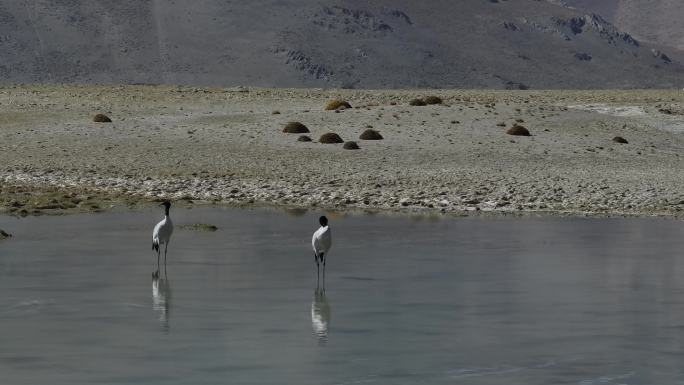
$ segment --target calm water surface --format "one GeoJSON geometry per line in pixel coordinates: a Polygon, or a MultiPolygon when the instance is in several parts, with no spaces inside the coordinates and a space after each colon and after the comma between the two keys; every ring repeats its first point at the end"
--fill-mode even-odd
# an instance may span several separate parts
{"type": "Polygon", "coordinates": [[[200,210],[171,210],[176,225],[200,222],[216,224],[220,230],[212,233],[176,230],[169,251],[167,278],[154,282],[150,275],[157,265],[149,238],[161,210],[139,212],[17,219],[0,217],[0,227],[14,233],[14,238],[0,243],[0,381],[4,384],[576,384],[684,384],[684,224],[680,221],[620,219],[420,219],[361,216],[332,219],[334,245],[329,259],[326,291],[316,290],[316,269],[309,242],[319,213],[291,216],[278,211],[200,210]]]}

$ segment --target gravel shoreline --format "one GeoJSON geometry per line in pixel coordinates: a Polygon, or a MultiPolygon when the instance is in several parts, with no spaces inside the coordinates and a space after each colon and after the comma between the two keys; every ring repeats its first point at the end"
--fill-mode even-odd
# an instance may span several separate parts
{"type": "Polygon", "coordinates": [[[517,92],[422,90],[402,91],[214,89],[144,86],[54,86],[0,87],[0,125],[4,139],[0,144],[0,212],[16,215],[32,215],[99,211],[118,206],[137,206],[167,198],[188,204],[213,204],[233,206],[273,206],[349,210],[353,209],[466,215],[475,214],[523,214],[601,216],[655,216],[684,217],[684,129],[679,133],[679,119],[684,128],[684,94],[674,91],[540,91],[517,92]],[[598,103],[614,106],[638,106],[640,114],[625,116],[576,107],[598,103]],[[341,144],[320,144],[317,137],[330,131],[357,142],[361,150],[344,150],[341,144]],[[310,128],[313,142],[297,142],[298,135],[280,132],[288,121],[300,121],[310,128]],[[445,100],[443,105],[409,106],[410,99],[435,94],[445,100]],[[340,111],[324,111],[325,103],[341,97],[354,107],[340,111]],[[505,131],[516,123],[530,129],[532,137],[508,136],[505,131]],[[376,141],[359,140],[360,133],[371,127],[379,131],[385,139],[376,141]],[[106,113],[114,123],[92,123],[94,113],[106,113]],[[612,142],[614,136],[626,137],[628,144],[612,142]]]}

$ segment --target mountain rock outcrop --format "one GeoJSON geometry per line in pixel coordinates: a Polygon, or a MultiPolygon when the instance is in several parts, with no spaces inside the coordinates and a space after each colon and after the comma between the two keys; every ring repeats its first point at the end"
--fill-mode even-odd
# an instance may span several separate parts
{"type": "Polygon", "coordinates": [[[684,68],[667,50],[634,37],[630,29],[618,28],[598,14],[568,7],[557,1],[513,0],[434,0],[419,2],[411,0],[381,0],[370,2],[358,0],[256,0],[248,2],[233,0],[128,0],[108,1],[50,0],[20,1],[0,0],[0,82],[5,83],[151,83],[229,86],[356,88],[535,88],[679,88],[684,68]]]}

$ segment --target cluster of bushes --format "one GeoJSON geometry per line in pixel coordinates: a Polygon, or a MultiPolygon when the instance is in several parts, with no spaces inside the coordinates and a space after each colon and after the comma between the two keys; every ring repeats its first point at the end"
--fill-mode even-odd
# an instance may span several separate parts
{"type": "MultiPolygon", "coordinates": [[[[320,136],[319,143],[326,144],[337,144],[344,143],[343,149],[360,149],[357,143],[353,141],[345,142],[337,133],[329,132],[331,133],[326,133],[320,136]]],[[[288,122],[282,130],[283,133],[302,134],[310,133],[310,130],[303,124],[299,122],[288,122]]],[[[358,137],[362,140],[381,140],[385,138],[377,131],[373,129],[367,129],[358,137]]],[[[311,137],[304,135],[300,135],[297,140],[300,142],[310,142],[312,141],[311,137]]]]}

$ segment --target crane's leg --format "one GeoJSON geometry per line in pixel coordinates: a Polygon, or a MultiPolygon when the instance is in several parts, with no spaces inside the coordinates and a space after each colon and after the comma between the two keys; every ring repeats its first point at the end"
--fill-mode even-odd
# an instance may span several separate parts
{"type": "Polygon", "coordinates": [[[323,289],[325,289],[325,280],[326,264],[326,260],[325,255],[322,259],[323,265],[323,289]]]}
{"type": "Polygon", "coordinates": [[[166,270],[167,256],[168,242],[166,242],[165,245],[165,273],[166,275],[166,270]]]}
{"type": "Polygon", "coordinates": [[[314,256],[317,268],[317,287],[320,279],[320,267],[319,263],[318,256],[315,252],[314,255],[314,256]]]}
{"type": "Polygon", "coordinates": [[[160,250],[158,246],[157,248],[157,270],[153,275],[157,277],[158,277],[160,269],[160,250]]]}

